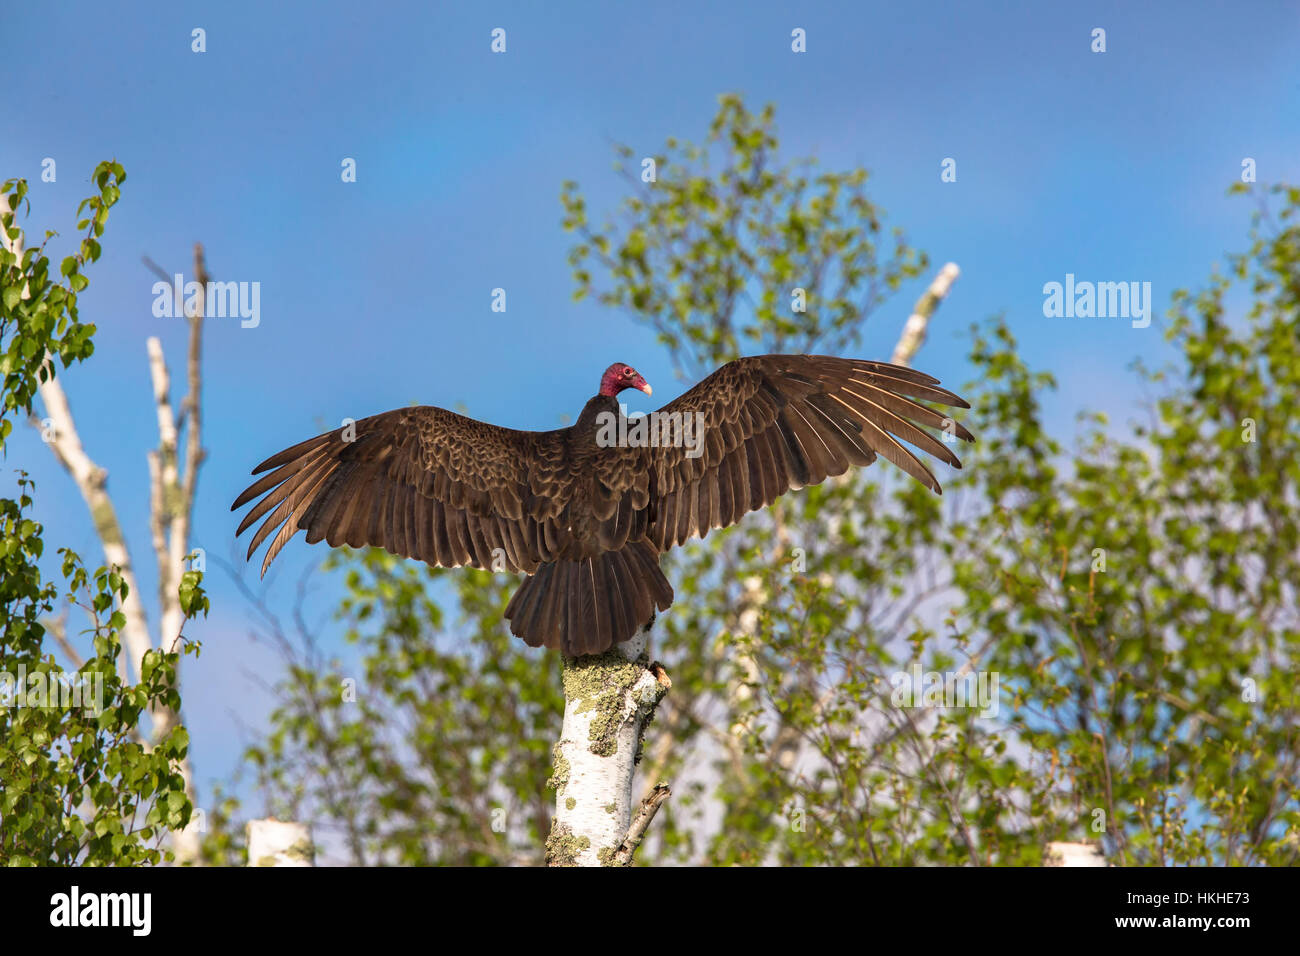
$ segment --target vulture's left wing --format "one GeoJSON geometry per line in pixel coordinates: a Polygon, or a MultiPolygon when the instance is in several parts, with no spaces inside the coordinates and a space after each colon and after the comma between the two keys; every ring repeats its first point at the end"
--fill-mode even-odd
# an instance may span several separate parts
{"type": "Polygon", "coordinates": [[[965,441],[975,440],[966,428],[915,399],[966,409],[969,404],[938,385],[937,379],[907,367],[872,361],[803,355],[768,355],[738,359],[725,365],[658,412],[659,416],[681,414],[699,425],[682,425],[684,435],[699,427],[699,455],[692,457],[690,447],[659,447],[646,450],[652,473],[653,523],[649,537],[662,550],[736,522],[743,514],[766,506],[782,494],[844,473],[851,465],[867,465],[880,454],[937,493],[942,493],[938,481],[904,441],[959,469],[961,464],[949,447],[921,426],[945,429],[965,441]]]}

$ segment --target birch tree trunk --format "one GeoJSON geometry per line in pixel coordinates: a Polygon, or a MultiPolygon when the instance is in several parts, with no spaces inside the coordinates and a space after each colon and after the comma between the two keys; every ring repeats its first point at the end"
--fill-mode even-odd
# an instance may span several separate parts
{"type": "Polygon", "coordinates": [[[246,826],[248,845],[248,866],[295,867],[309,867],[314,865],[315,851],[307,825],[269,818],[249,821],[246,826]]]}
{"type": "Polygon", "coordinates": [[[912,359],[925,341],[928,324],[938,306],[947,295],[961,272],[955,263],[948,262],[940,271],[926,291],[917,302],[912,313],[909,317],[891,358],[891,363],[899,365],[909,365],[912,359]]]}
{"type": "Polygon", "coordinates": [[[1052,842],[1047,844],[1045,856],[1044,866],[1079,867],[1106,867],[1107,863],[1100,847],[1089,843],[1052,842]]]}
{"type": "Polygon", "coordinates": [[[648,633],[642,632],[604,654],[565,659],[563,674],[566,704],[561,739],[555,744],[551,785],[556,791],[557,809],[547,847],[547,863],[551,866],[628,865],[653,815],[669,794],[668,787],[658,787],[643,801],[635,823],[632,818],[633,777],[646,727],[671,684],[664,670],[646,657],[648,633]]]}

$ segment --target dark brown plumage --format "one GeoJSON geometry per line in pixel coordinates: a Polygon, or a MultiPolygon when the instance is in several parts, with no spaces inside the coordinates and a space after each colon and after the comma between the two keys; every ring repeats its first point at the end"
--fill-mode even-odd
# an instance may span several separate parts
{"type": "Polygon", "coordinates": [[[232,511],[262,496],[239,525],[238,535],[265,517],[250,543],[248,557],[270,536],[262,573],[297,530],[305,530],[308,543],[377,547],[434,565],[501,569],[529,574],[506,608],[512,631],[532,646],[545,645],[571,655],[597,653],[627,639],[673,601],[673,590],[659,568],[658,554],[689,539],[732,524],[791,489],[812,485],[883,456],[938,494],[939,482],[899,438],[956,468],[961,464],[951,450],[924,428],[949,428],[958,438],[974,441],[968,430],[916,399],[959,408],[970,407],[929,375],[888,363],[804,355],[767,355],[731,361],[657,413],[698,415],[702,429],[697,458],[690,447],[605,446],[600,428],[619,413],[617,394],[625,388],[651,389],[631,367],[613,364],[573,427],[545,432],[515,431],[428,406],[398,409],[356,421],[354,438],[341,428],[295,445],[262,462],[252,473],[268,472],[236,498],[232,511]]]}

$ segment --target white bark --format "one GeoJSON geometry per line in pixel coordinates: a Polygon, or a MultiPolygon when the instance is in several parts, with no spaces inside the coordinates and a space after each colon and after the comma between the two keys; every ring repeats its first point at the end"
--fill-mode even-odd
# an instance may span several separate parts
{"type": "Polygon", "coordinates": [[[1051,842],[1047,846],[1045,866],[1080,867],[1106,867],[1107,863],[1099,847],[1086,843],[1051,842]]]}
{"type": "Polygon", "coordinates": [[[159,338],[150,337],[146,342],[157,413],[160,440],[159,449],[148,453],[151,494],[151,532],[159,573],[159,596],[161,616],[160,633],[164,640],[173,639],[180,633],[185,618],[180,605],[178,590],[186,552],[176,553],[186,545],[177,532],[185,530],[177,527],[179,502],[177,496],[180,485],[177,469],[177,450],[178,434],[170,400],[170,380],[159,338]]]}
{"type": "Polygon", "coordinates": [[[925,341],[929,321],[940,303],[950,291],[952,285],[961,274],[957,265],[950,262],[942,268],[927,290],[917,302],[912,314],[908,319],[891,359],[892,364],[908,365],[925,341]]]}
{"type": "MultiPolygon", "coordinates": [[[[743,580],[743,591],[739,599],[740,612],[738,616],[736,635],[723,635],[718,642],[717,649],[723,653],[730,652],[734,658],[736,671],[728,686],[728,711],[733,714],[748,709],[754,695],[754,690],[759,678],[758,668],[751,646],[757,641],[760,609],[768,600],[768,594],[758,575],[750,575],[743,580]]],[[[737,739],[749,733],[748,722],[738,721],[731,726],[730,734],[737,739]]]]}
{"type": "Polygon", "coordinates": [[[103,549],[106,564],[117,567],[129,591],[120,608],[126,619],[121,632],[122,641],[136,680],[140,679],[143,656],[153,648],[146,615],[123,532],[107,489],[107,471],[92,460],[83,447],[65,394],[58,379],[53,376],[39,387],[39,394],[50,426],[42,430],[50,437],[48,443],[56,458],[68,472],[84,498],[103,549]]]}
{"type": "Polygon", "coordinates": [[[246,828],[248,843],[248,866],[309,867],[314,865],[314,850],[307,825],[270,819],[249,821],[246,828]]]}
{"type": "Polygon", "coordinates": [[[665,793],[638,818],[639,832],[628,833],[632,825],[632,788],[636,761],[646,724],[671,684],[663,670],[646,659],[647,634],[642,633],[604,654],[564,661],[565,712],[561,740],[555,745],[552,784],[556,790],[557,812],[547,844],[547,862],[553,866],[626,865],[665,793]]]}

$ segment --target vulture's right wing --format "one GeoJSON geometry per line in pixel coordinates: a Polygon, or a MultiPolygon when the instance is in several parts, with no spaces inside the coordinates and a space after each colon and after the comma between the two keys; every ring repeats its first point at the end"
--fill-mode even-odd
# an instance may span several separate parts
{"type": "Polygon", "coordinates": [[[237,535],[268,514],[249,544],[248,557],[275,531],[262,565],[262,574],[296,531],[306,530],[308,544],[324,539],[332,546],[380,546],[393,553],[449,568],[466,564],[490,569],[495,554],[504,557],[505,570],[531,572],[556,554],[568,535],[558,519],[572,491],[564,466],[563,443],[557,432],[529,432],[502,428],[435,407],[423,406],[399,409],[372,416],[285,449],[255,467],[253,474],[270,471],[236,498],[232,511],[265,494],[242,520],[237,535]]]}
{"type": "Polygon", "coordinates": [[[702,427],[700,454],[692,459],[685,447],[654,448],[646,450],[653,472],[654,522],[649,536],[661,551],[735,522],[746,513],[766,506],[788,490],[814,484],[843,473],[852,465],[867,465],[880,454],[938,494],[942,490],[930,470],[899,440],[905,441],[958,469],[960,462],[947,445],[919,426],[947,429],[966,442],[975,440],[968,430],[915,398],[964,409],[970,407],[959,396],[938,387],[938,379],[906,367],[880,362],[805,355],[768,355],[738,359],[725,365],[657,413],[693,415],[702,427]]]}

